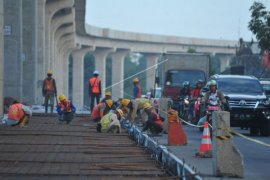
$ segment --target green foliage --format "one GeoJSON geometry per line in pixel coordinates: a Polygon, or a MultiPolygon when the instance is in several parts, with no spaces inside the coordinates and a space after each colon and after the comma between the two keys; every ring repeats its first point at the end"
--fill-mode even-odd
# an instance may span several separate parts
{"type": "Polygon", "coordinates": [[[259,44],[259,46],[262,50],[266,50],[270,51],[270,15],[269,11],[264,10],[266,9],[264,5],[262,3],[258,2],[254,2],[252,6],[250,7],[251,15],[251,19],[248,25],[249,29],[253,32],[257,39],[259,44]]]}
{"type": "Polygon", "coordinates": [[[187,53],[196,53],[196,50],[192,48],[189,48],[187,51],[187,53]]]}
{"type": "MultiPolygon", "coordinates": [[[[134,77],[130,78],[129,77],[137,73],[146,69],[146,60],[142,55],[137,61],[133,61],[131,56],[126,56],[124,62],[124,79],[129,78],[124,83],[124,93],[123,93],[125,98],[132,98],[133,96],[133,82],[132,82],[134,77]]],[[[142,88],[142,93],[145,94],[146,92],[145,88],[146,86],[146,72],[144,72],[139,74],[135,77],[138,77],[140,81],[140,84],[142,88]]],[[[154,85],[154,82],[153,83],[154,85]]]]}

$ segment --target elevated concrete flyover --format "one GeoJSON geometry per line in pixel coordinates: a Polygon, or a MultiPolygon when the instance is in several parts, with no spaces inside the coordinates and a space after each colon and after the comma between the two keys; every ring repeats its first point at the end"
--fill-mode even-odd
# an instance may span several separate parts
{"type": "MultiPolygon", "coordinates": [[[[77,81],[80,76],[75,72],[83,72],[83,68],[82,64],[77,64],[76,67],[81,69],[73,69],[73,80],[77,82],[70,93],[68,90],[70,85],[68,83],[68,62],[71,55],[75,54],[80,59],[90,51],[95,57],[96,68],[101,72],[102,84],[103,88],[106,88],[105,77],[106,79],[105,66],[106,59],[109,55],[113,60],[113,64],[119,64],[112,67],[119,74],[113,74],[113,83],[122,82],[124,77],[123,62],[124,58],[131,53],[135,52],[143,54],[146,58],[148,67],[153,66],[161,53],[174,52],[186,52],[191,48],[200,53],[215,54],[222,54],[225,62],[220,64],[226,65],[229,56],[235,54],[236,41],[206,39],[156,35],[118,31],[118,30],[105,29],[92,26],[85,23],[86,0],[41,0],[37,1],[33,0],[23,1],[24,0],[14,1],[4,0],[4,24],[12,24],[19,31],[8,36],[4,36],[5,45],[5,70],[15,64],[20,75],[16,74],[11,74],[7,71],[3,72],[5,77],[4,96],[11,96],[29,103],[30,104],[43,104],[43,98],[41,94],[42,83],[48,69],[52,70],[57,81],[58,90],[58,94],[63,93],[67,95],[75,95],[80,100],[76,102],[77,107],[83,105],[83,81],[77,81]],[[29,21],[19,21],[23,17],[29,21]],[[7,47],[11,47],[15,50],[11,52],[7,47]],[[26,78],[22,78],[24,74],[29,74],[26,78]],[[90,47],[89,51],[83,47],[90,47]],[[9,15],[8,12],[15,12],[9,15]],[[19,7],[20,11],[16,11],[19,7]]],[[[118,83],[112,90],[115,96],[119,97],[123,96],[123,83],[118,83]]],[[[147,71],[148,82],[153,81],[153,71],[147,71]]],[[[79,59],[77,63],[83,63],[79,59]]],[[[149,82],[146,88],[150,88],[149,82]]]]}

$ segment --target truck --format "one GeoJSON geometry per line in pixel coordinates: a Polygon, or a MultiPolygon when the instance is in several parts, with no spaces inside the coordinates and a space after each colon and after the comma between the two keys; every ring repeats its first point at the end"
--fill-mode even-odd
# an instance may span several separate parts
{"type": "Polygon", "coordinates": [[[171,98],[174,102],[173,104],[177,103],[178,94],[183,86],[183,82],[188,81],[193,89],[198,79],[206,82],[209,76],[210,62],[210,56],[206,54],[192,53],[167,53],[162,55],[165,62],[161,64],[160,71],[162,73],[159,73],[162,84],[161,85],[163,88],[163,97],[171,98]]]}

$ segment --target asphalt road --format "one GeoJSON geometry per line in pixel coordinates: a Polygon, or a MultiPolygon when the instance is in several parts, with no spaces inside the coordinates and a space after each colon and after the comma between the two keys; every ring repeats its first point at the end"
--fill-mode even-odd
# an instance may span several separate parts
{"type": "MultiPolygon", "coordinates": [[[[266,179],[270,179],[270,147],[267,147],[247,140],[237,136],[234,137],[234,142],[236,146],[240,151],[243,154],[244,160],[245,177],[252,179],[262,179],[262,180],[266,179]]],[[[252,136],[250,136],[250,137],[266,143],[270,145],[270,137],[252,136]]],[[[241,130],[238,128],[234,128],[234,130],[238,132],[248,136],[249,131],[247,130],[241,130]]]]}
{"type": "MultiPolygon", "coordinates": [[[[242,138],[243,137],[234,136],[233,141],[236,146],[242,154],[244,158],[244,178],[242,178],[246,180],[252,179],[265,180],[270,179],[270,148],[265,146],[260,145],[242,138]]],[[[199,131],[198,128],[191,127],[187,125],[183,125],[188,139],[188,144],[184,146],[167,146],[173,154],[174,154],[180,159],[184,160],[190,167],[194,167],[197,171],[204,179],[215,180],[220,178],[213,176],[213,169],[212,158],[196,158],[195,155],[196,152],[199,152],[201,141],[202,132],[199,131]]],[[[167,135],[163,134],[162,137],[157,137],[155,138],[160,144],[167,145],[167,135]]],[[[250,137],[264,142],[270,144],[270,137],[254,136],[250,137]]],[[[240,128],[233,128],[233,130],[240,133],[248,136],[249,130],[240,130],[240,128]]],[[[224,179],[240,179],[238,178],[221,178],[224,179]]]]}

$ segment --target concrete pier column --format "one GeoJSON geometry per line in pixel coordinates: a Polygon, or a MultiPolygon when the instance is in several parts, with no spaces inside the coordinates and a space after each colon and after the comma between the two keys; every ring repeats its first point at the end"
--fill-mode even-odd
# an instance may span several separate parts
{"type": "Polygon", "coordinates": [[[38,27],[36,36],[37,38],[37,58],[36,75],[37,73],[36,81],[37,79],[36,86],[36,96],[35,103],[39,104],[43,104],[42,87],[43,81],[46,76],[47,69],[45,69],[45,60],[46,62],[45,55],[45,49],[44,51],[45,43],[45,0],[41,0],[37,1],[37,9],[36,11],[42,15],[37,16],[37,25],[38,27]]]}
{"type": "Polygon", "coordinates": [[[155,73],[157,66],[155,66],[157,63],[158,59],[160,55],[161,54],[144,54],[145,57],[147,61],[147,68],[150,68],[151,66],[151,69],[148,69],[146,72],[147,81],[146,82],[146,88],[148,92],[151,88],[154,88],[155,84],[155,73]]]}
{"type": "Polygon", "coordinates": [[[112,95],[114,98],[115,99],[122,97],[123,97],[124,91],[124,86],[123,88],[124,82],[124,59],[127,54],[128,56],[129,51],[125,50],[122,50],[118,51],[114,54],[112,54],[112,95]]]}
{"type": "Polygon", "coordinates": [[[75,106],[79,108],[83,106],[84,100],[84,58],[87,51],[81,51],[76,51],[72,52],[73,62],[73,85],[72,83],[73,89],[72,87],[73,93],[73,102],[75,106]]]}
{"type": "MultiPolygon", "coordinates": [[[[3,28],[0,28],[0,103],[1,101],[0,106],[0,116],[3,115],[3,101],[4,103],[3,92],[4,77],[3,74],[4,76],[3,68],[4,64],[3,53],[3,28]]],[[[3,27],[3,0],[0,0],[0,27],[3,27]]]]}
{"type": "Polygon", "coordinates": [[[105,96],[106,80],[106,59],[109,53],[111,53],[115,51],[112,49],[96,49],[94,53],[95,59],[95,69],[99,71],[99,76],[101,80],[102,96],[105,96]]]}

